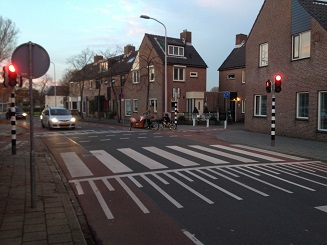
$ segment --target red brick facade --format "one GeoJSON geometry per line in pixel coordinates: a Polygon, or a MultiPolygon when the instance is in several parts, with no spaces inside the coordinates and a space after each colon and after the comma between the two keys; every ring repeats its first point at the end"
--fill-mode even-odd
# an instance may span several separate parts
{"type": "Polygon", "coordinates": [[[269,133],[271,129],[271,117],[272,93],[267,94],[265,90],[265,81],[269,79],[272,81],[275,74],[279,73],[283,76],[282,85],[282,91],[276,94],[276,134],[315,140],[327,141],[327,130],[318,130],[318,115],[319,101],[318,96],[321,91],[327,91],[327,32],[315,19],[311,17],[311,34],[310,57],[304,59],[292,60],[292,0],[266,0],[249,35],[246,45],[246,101],[245,128],[252,131],[269,133]],[[308,118],[301,120],[297,118],[297,93],[304,92],[309,94],[308,118]],[[267,95],[267,112],[266,116],[255,116],[255,95],[267,95]],[[269,47],[268,52],[268,65],[263,67],[259,67],[259,46],[264,43],[268,43],[269,47]]]}

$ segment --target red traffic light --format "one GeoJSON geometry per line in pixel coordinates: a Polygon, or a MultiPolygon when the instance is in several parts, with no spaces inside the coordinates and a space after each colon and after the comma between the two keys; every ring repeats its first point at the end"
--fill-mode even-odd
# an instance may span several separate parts
{"type": "Polygon", "coordinates": [[[271,92],[271,82],[272,81],[268,80],[266,82],[266,92],[269,93],[271,92]]]}
{"type": "Polygon", "coordinates": [[[275,82],[275,92],[277,93],[281,92],[281,90],[282,76],[280,74],[276,74],[278,75],[275,75],[275,80],[274,78],[275,82]]]}
{"type": "Polygon", "coordinates": [[[8,69],[10,73],[11,72],[13,73],[16,72],[16,70],[14,66],[15,65],[10,64],[12,65],[9,65],[8,69]]]}

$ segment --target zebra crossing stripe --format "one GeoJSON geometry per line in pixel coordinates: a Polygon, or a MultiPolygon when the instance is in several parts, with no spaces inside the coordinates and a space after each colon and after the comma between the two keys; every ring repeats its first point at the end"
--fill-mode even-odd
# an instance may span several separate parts
{"type": "Polygon", "coordinates": [[[71,176],[74,178],[78,177],[93,176],[93,174],[80,158],[79,158],[75,152],[66,152],[64,153],[60,153],[61,156],[71,176]]]}
{"type": "Polygon", "coordinates": [[[152,170],[157,169],[163,169],[168,167],[164,165],[142,154],[130,148],[122,148],[117,150],[125,154],[134,160],[138,161],[140,163],[146,167],[152,170]]]}
{"type": "Polygon", "coordinates": [[[115,158],[105,151],[103,150],[96,150],[92,151],[89,151],[99,160],[109,169],[114,173],[119,173],[132,172],[132,170],[115,158]]]}
{"type": "Polygon", "coordinates": [[[216,150],[210,148],[204,147],[197,145],[191,145],[190,147],[204,151],[217,155],[228,158],[242,162],[246,163],[257,162],[255,160],[239,156],[224,152],[216,150]]]}
{"type": "Polygon", "coordinates": [[[309,160],[307,159],[290,155],[282,153],[266,150],[252,147],[243,145],[236,144],[232,145],[239,148],[247,149],[259,152],[265,153],[276,156],[288,158],[289,159],[302,161],[303,160],[309,160]]]}
{"type": "Polygon", "coordinates": [[[165,151],[156,147],[142,147],[145,149],[160,156],[176,163],[182,166],[186,167],[200,165],[197,163],[192,161],[176,155],[171,153],[167,151],[165,151]]]}
{"type": "Polygon", "coordinates": [[[237,149],[234,148],[221,145],[210,145],[217,148],[223,149],[234,152],[250,156],[262,159],[269,161],[276,162],[285,161],[281,159],[268,156],[256,153],[243,150],[237,149]]]}
{"type": "Polygon", "coordinates": [[[214,157],[208,156],[204,154],[192,151],[192,150],[187,149],[177,146],[165,146],[167,147],[174,150],[184,153],[197,158],[210,162],[214,164],[218,164],[229,163],[227,162],[214,157]]]}

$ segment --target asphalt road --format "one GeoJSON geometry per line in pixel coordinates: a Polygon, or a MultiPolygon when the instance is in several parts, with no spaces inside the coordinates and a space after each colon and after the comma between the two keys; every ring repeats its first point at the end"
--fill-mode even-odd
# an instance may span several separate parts
{"type": "Polygon", "coordinates": [[[77,195],[89,223],[99,242],[106,244],[316,244],[327,244],[326,224],[327,195],[327,167],[321,162],[279,153],[263,151],[257,148],[251,148],[219,141],[215,135],[215,131],[203,133],[166,130],[162,131],[134,130],[130,132],[124,127],[87,123],[80,123],[76,130],[53,130],[43,129],[37,130],[36,137],[42,137],[66,175],[77,195]]]}

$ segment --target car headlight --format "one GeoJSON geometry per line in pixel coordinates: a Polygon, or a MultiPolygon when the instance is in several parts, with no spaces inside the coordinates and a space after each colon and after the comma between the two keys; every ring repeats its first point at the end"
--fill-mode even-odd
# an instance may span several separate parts
{"type": "Polygon", "coordinates": [[[75,122],[76,120],[77,119],[73,117],[69,120],[72,122],[75,122]]]}
{"type": "Polygon", "coordinates": [[[40,117],[41,121],[43,118],[43,116],[41,114],[40,117]]]}
{"type": "Polygon", "coordinates": [[[25,113],[21,114],[25,117],[27,116],[27,113],[23,112],[25,113]]]}
{"type": "Polygon", "coordinates": [[[57,118],[53,118],[50,120],[54,123],[58,122],[58,119],[57,118]]]}

